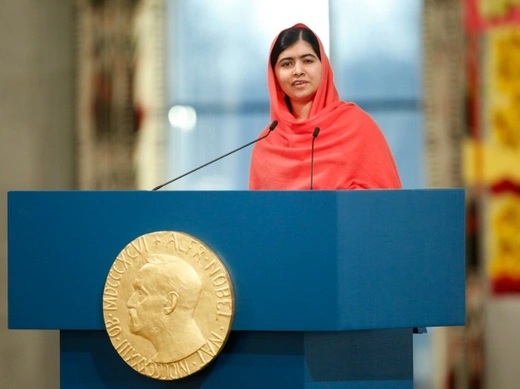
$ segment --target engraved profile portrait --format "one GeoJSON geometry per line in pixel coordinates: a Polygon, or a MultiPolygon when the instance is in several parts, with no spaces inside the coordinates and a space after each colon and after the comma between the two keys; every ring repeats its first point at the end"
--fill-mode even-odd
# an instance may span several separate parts
{"type": "Polygon", "coordinates": [[[133,292],[126,303],[129,314],[129,329],[131,333],[146,339],[151,342],[155,349],[156,353],[151,359],[158,363],[168,363],[178,361],[192,354],[205,344],[205,339],[193,317],[199,301],[202,289],[202,284],[198,275],[191,265],[182,259],[172,255],[154,255],[146,258],[144,266],[140,267],[132,284],[133,292]]]}

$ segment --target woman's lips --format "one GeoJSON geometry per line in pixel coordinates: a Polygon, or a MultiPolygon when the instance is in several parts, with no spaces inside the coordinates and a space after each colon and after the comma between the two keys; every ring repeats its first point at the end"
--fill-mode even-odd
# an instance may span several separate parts
{"type": "Polygon", "coordinates": [[[308,83],[305,81],[296,81],[291,84],[295,87],[302,87],[306,85],[308,83]]]}

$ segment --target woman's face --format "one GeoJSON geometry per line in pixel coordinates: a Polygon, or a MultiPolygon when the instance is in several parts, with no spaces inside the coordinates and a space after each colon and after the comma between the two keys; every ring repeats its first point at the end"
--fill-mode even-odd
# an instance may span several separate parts
{"type": "Polygon", "coordinates": [[[313,100],[320,82],[322,73],[322,66],[320,61],[310,44],[303,40],[300,40],[282,52],[280,54],[275,65],[275,72],[276,78],[282,90],[289,98],[293,102],[305,103],[313,100]]]}

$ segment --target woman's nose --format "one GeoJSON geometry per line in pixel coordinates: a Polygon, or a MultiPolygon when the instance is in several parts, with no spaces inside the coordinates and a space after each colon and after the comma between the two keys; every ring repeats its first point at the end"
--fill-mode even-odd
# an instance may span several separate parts
{"type": "Polygon", "coordinates": [[[294,67],[294,72],[292,73],[296,76],[298,76],[302,74],[303,73],[303,69],[299,63],[297,62],[294,67]]]}

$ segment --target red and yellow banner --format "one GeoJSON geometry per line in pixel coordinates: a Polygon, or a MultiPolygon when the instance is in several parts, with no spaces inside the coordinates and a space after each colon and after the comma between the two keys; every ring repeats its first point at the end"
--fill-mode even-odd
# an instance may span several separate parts
{"type": "Polygon", "coordinates": [[[474,33],[472,32],[487,30],[497,26],[502,26],[508,24],[520,24],[520,0],[466,0],[466,13],[465,11],[466,26],[469,32],[474,33]]]}
{"type": "Polygon", "coordinates": [[[473,81],[477,80],[481,83],[475,104],[480,108],[471,110],[479,118],[473,118],[473,123],[478,123],[480,128],[472,130],[472,134],[465,146],[465,168],[464,175],[468,185],[479,187],[485,196],[484,222],[482,231],[485,244],[484,255],[493,292],[497,294],[510,293],[520,293],[520,0],[466,0],[466,20],[469,37],[478,36],[478,45],[471,47],[479,52],[470,53],[470,58],[478,58],[478,77],[473,77],[473,81]]]}

